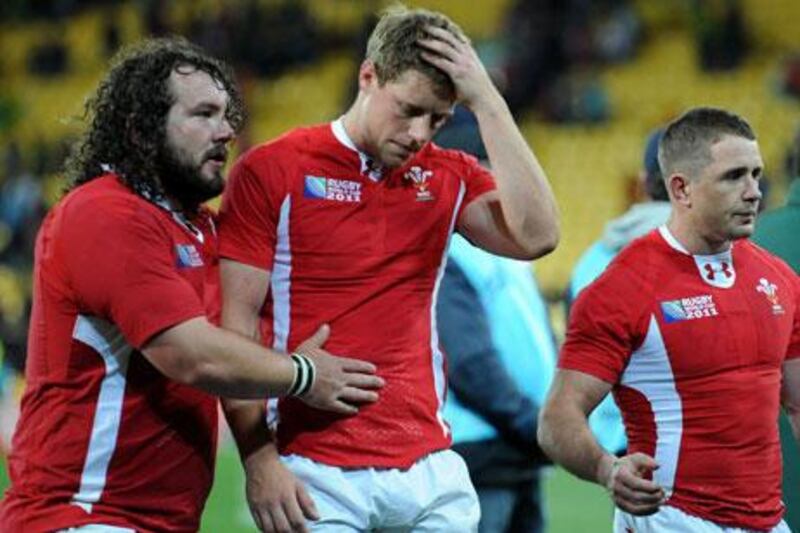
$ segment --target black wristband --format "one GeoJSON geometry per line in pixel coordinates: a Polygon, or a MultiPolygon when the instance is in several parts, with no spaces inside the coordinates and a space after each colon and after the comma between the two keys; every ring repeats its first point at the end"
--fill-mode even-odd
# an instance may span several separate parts
{"type": "Polygon", "coordinates": [[[307,357],[301,354],[296,353],[292,353],[291,357],[295,366],[295,378],[287,394],[291,396],[299,397],[307,393],[313,385],[315,378],[315,367],[312,361],[307,357]]]}

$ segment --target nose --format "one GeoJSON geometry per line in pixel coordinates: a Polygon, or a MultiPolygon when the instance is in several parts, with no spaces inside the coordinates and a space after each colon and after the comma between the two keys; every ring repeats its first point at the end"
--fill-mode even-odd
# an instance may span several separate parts
{"type": "Polygon", "coordinates": [[[747,182],[746,187],[743,194],[743,199],[747,201],[760,201],[762,197],[762,192],[760,188],[760,180],[759,180],[751,176],[747,178],[747,182]]]}
{"type": "Polygon", "coordinates": [[[220,123],[219,127],[218,127],[215,140],[219,142],[227,142],[231,140],[235,137],[235,132],[233,128],[227,118],[223,118],[220,123]]]}
{"type": "Polygon", "coordinates": [[[430,118],[425,114],[411,119],[409,126],[409,135],[413,140],[420,147],[429,141],[433,134],[433,129],[431,126],[430,118]]]}

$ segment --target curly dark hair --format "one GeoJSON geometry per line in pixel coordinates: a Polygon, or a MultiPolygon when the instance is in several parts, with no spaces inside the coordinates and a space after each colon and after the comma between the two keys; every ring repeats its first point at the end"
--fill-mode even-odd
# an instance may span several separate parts
{"type": "Polygon", "coordinates": [[[112,60],[112,67],[85,105],[83,120],[88,123],[88,129],[74,145],[65,163],[66,191],[71,190],[102,175],[110,168],[135,192],[152,199],[163,199],[164,191],[158,177],[160,152],[166,141],[166,118],[175,98],[170,89],[169,80],[171,73],[178,68],[193,68],[207,73],[226,90],[229,96],[226,117],[234,130],[239,131],[244,120],[244,106],[232,72],[225,63],[208,55],[199,47],[180,37],[145,40],[122,50],[112,60]]]}

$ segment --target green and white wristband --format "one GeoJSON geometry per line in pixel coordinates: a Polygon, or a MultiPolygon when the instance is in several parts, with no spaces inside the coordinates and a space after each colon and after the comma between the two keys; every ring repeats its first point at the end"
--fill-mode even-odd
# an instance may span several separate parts
{"type": "Polygon", "coordinates": [[[290,396],[300,397],[307,393],[313,386],[316,372],[314,363],[307,357],[301,354],[296,353],[292,353],[291,357],[295,367],[295,375],[294,380],[287,394],[290,396]]]}

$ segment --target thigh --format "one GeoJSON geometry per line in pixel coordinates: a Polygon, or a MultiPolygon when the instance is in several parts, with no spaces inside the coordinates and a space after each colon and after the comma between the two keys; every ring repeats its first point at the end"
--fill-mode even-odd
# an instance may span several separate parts
{"type": "Polygon", "coordinates": [[[320,516],[320,520],[307,522],[308,529],[313,532],[350,533],[368,531],[371,527],[370,521],[372,513],[369,496],[371,492],[366,484],[359,482],[359,478],[370,474],[368,470],[347,470],[322,464],[301,456],[290,455],[281,457],[282,462],[303,484],[315,504],[320,516]]]}
{"type": "Polygon", "coordinates": [[[480,514],[480,505],[463,458],[451,450],[444,450],[429,455],[414,465],[408,474],[420,500],[421,510],[412,525],[411,530],[420,533],[464,533],[477,531],[480,514]]]}
{"type": "Polygon", "coordinates": [[[513,512],[515,508],[516,492],[513,488],[507,487],[476,487],[476,491],[479,499],[481,516],[478,530],[481,533],[506,533],[509,529],[513,512]]]}

